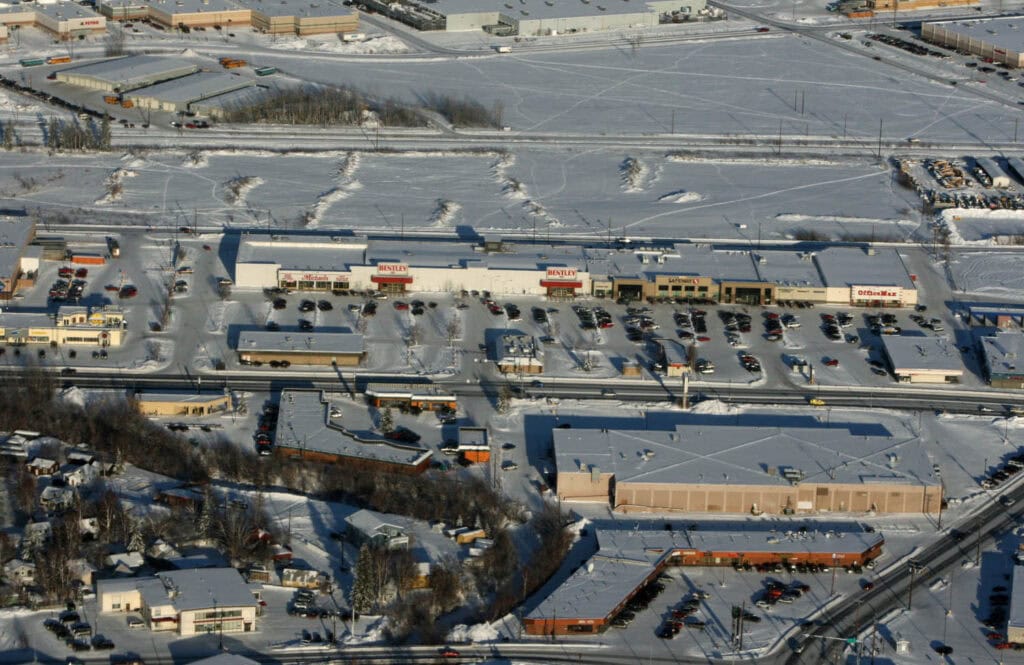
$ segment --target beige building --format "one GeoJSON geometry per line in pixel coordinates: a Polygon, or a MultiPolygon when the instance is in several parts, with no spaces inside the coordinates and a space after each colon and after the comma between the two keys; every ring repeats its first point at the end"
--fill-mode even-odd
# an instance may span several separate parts
{"type": "Polygon", "coordinates": [[[147,392],[138,392],[134,396],[134,400],[140,413],[147,416],[205,416],[228,411],[231,406],[230,394],[224,393],[147,392]]]}
{"type": "Polygon", "coordinates": [[[255,630],[258,602],[255,595],[259,590],[250,588],[234,568],[205,568],[158,573],[155,577],[106,579],[96,584],[100,612],[105,614],[139,612],[152,631],[174,631],[183,636],[207,633],[226,633],[251,632],[255,630]]]}
{"type": "Polygon", "coordinates": [[[898,381],[906,383],[959,383],[966,371],[957,345],[949,338],[933,336],[881,335],[884,354],[894,375],[898,381]]]}
{"type": "Polygon", "coordinates": [[[105,347],[122,346],[127,326],[123,310],[112,306],[91,310],[85,307],[60,307],[54,319],[45,314],[8,311],[0,313],[0,336],[6,343],[15,345],[32,344],[82,345],[105,347]]]}
{"type": "Polygon", "coordinates": [[[103,34],[106,30],[106,18],[74,2],[58,2],[49,4],[37,3],[15,5],[0,8],[0,22],[5,28],[10,27],[36,27],[47,32],[61,40],[77,39],[94,34],[103,34]]]}
{"type": "Polygon", "coordinates": [[[355,367],[362,363],[366,353],[363,336],[355,333],[311,332],[301,333],[258,331],[245,331],[239,334],[238,353],[240,362],[245,365],[261,365],[265,363],[273,367],[284,363],[300,365],[317,365],[355,367]]]}
{"type": "Polygon", "coordinates": [[[868,0],[868,7],[875,12],[890,12],[911,11],[927,9],[941,9],[955,7],[979,5],[981,0],[868,0]]]}
{"type": "Polygon", "coordinates": [[[149,19],[169,29],[201,27],[217,27],[225,31],[251,27],[256,30],[272,34],[295,34],[301,36],[319,34],[353,32],[358,29],[358,13],[339,3],[326,3],[309,0],[292,0],[286,3],[272,0],[176,0],[155,0],[126,3],[115,0],[104,0],[97,7],[106,18],[119,21],[149,19]]]}
{"type": "Polygon", "coordinates": [[[562,500],[607,503],[620,512],[691,512],[745,514],[900,513],[938,513],[942,490],[918,438],[895,440],[891,437],[855,435],[845,428],[764,428],[723,425],[679,426],[673,431],[638,431],[555,429],[553,433],[557,470],[557,493],[562,500]]]}
{"type": "Polygon", "coordinates": [[[1020,29],[1021,18],[1013,16],[996,18],[949,21],[923,22],[921,26],[921,35],[923,39],[952,49],[969,53],[1014,67],[1024,67],[1024,36],[1020,29]]]}

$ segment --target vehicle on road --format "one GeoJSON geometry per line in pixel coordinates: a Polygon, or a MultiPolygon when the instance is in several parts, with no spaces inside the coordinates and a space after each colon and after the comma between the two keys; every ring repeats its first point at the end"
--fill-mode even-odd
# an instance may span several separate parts
{"type": "Polygon", "coordinates": [[[813,406],[825,406],[826,404],[825,400],[816,397],[809,400],[809,404],[813,406]]]}

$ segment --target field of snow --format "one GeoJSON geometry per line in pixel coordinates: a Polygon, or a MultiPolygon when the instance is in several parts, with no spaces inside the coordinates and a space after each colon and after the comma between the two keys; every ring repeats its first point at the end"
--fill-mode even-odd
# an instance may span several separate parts
{"type": "Polygon", "coordinates": [[[950,270],[955,290],[967,293],[1000,296],[1018,296],[1024,288],[1024,253],[1011,251],[982,251],[976,252],[962,251],[956,253],[950,263],[950,270]]]}

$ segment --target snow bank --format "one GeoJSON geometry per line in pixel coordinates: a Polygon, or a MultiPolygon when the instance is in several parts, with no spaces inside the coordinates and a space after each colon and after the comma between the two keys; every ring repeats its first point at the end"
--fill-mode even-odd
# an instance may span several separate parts
{"type": "Polygon", "coordinates": [[[780,222],[787,223],[828,222],[846,224],[876,224],[881,225],[900,224],[918,226],[918,222],[911,220],[902,219],[898,220],[856,217],[833,215],[811,215],[787,213],[783,213],[775,216],[775,220],[780,222]]]}
{"type": "Polygon", "coordinates": [[[96,205],[108,204],[121,199],[123,192],[123,180],[127,178],[133,178],[138,175],[136,171],[125,168],[116,168],[108,177],[105,183],[108,192],[102,197],[95,201],[96,205]]]}
{"type": "Polygon", "coordinates": [[[84,409],[86,405],[86,395],[81,389],[75,386],[69,386],[58,393],[58,400],[64,403],[84,409]]]}
{"type": "Polygon", "coordinates": [[[225,183],[226,194],[226,198],[228,202],[235,206],[244,207],[247,203],[246,197],[251,190],[263,184],[265,180],[256,176],[239,176],[225,183]]]}
{"type": "Polygon", "coordinates": [[[295,38],[270,44],[270,49],[296,51],[310,51],[322,53],[331,53],[347,55],[366,55],[400,53],[407,53],[410,49],[406,43],[392,35],[372,35],[363,41],[351,42],[330,41],[330,42],[311,39],[295,38]]]}
{"type": "Polygon", "coordinates": [[[658,201],[678,204],[694,202],[698,202],[704,199],[703,195],[696,192],[691,192],[684,190],[677,190],[659,197],[658,201]]]}
{"type": "Polygon", "coordinates": [[[640,160],[632,157],[627,157],[620,165],[620,173],[623,191],[627,193],[638,193],[644,191],[645,187],[645,183],[649,177],[651,172],[649,166],[640,160]]]}
{"type": "Polygon", "coordinates": [[[446,228],[451,226],[459,214],[462,208],[461,204],[453,201],[438,198],[437,205],[431,215],[429,226],[436,228],[446,228]]]}
{"type": "Polygon", "coordinates": [[[476,643],[497,641],[499,635],[499,630],[492,624],[478,624],[471,626],[467,626],[463,624],[459,624],[450,631],[447,637],[449,642],[458,643],[476,643]]]}
{"type": "Polygon", "coordinates": [[[732,415],[742,411],[742,409],[733,405],[715,399],[700,401],[691,408],[692,413],[712,415],[732,415]]]}

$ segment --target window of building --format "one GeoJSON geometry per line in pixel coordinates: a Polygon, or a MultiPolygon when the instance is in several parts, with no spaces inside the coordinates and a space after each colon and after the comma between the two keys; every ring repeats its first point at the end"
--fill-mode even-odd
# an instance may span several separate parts
{"type": "Polygon", "coordinates": [[[658,285],[657,290],[660,292],[667,292],[668,290],[668,285],[658,285]]]}
{"type": "Polygon", "coordinates": [[[122,605],[118,602],[116,603],[112,603],[111,605],[111,609],[114,610],[120,610],[121,606],[122,605]]]}
{"type": "Polygon", "coordinates": [[[671,287],[671,291],[676,293],[681,292],[682,288],[680,285],[672,285],[671,287]]]}
{"type": "Polygon", "coordinates": [[[695,287],[691,285],[688,285],[684,287],[684,291],[690,293],[694,292],[695,291],[695,287]]]}
{"type": "Polygon", "coordinates": [[[702,293],[707,293],[708,291],[708,287],[706,286],[701,286],[697,287],[697,292],[702,293]]]}

